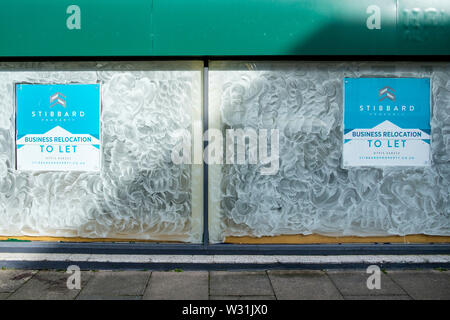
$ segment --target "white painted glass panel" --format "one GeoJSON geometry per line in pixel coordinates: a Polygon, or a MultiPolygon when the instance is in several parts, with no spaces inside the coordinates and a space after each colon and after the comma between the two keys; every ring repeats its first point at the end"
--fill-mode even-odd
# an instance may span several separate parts
{"type": "Polygon", "coordinates": [[[202,121],[201,84],[202,62],[110,62],[4,63],[0,65],[0,235],[13,236],[40,236],[141,239],[200,242],[202,237],[203,210],[202,205],[202,165],[174,164],[171,160],[172,150],[182,139],[176,129],[186,129],[192,132],[193,126],[201,126],[202,121]],[[101,129],[101,172],[29,172],[15,170],[15,117],[14,86],[15,82],[28,83],[86,83],[100,83],[102,94],[101,129]]]}
{"type": "Polygon", "coordinates": [[[218,164],[209,165],[209,224],[211,242],[222,242],[226,236],[270,236],[288,234],[306,234],[370,236],[419,234],[438,235],[450,235],[450,68],[448,64],[429,63],[297,62],[211,62],[209,78],[209,128],[222,130],[224,138],[226,129],[279,129],[279,170],[273,175],[261,175],[260,165],[218,164]],[[343,123],[343,81],[344,77],[426,77],[431,79],[431,167],[342,168],[343,123]]]}

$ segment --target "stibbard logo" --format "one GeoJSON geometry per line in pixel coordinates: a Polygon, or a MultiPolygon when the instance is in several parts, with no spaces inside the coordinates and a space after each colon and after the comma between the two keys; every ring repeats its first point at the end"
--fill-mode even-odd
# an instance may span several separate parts
{"type": "Polygon", "coordinates": [[[51,102],[50,108],[54,107],[56,105],[60,105],[65,108],[66,106],[66,96],[59,92],[56,93],[50,96],[50,104],[51,102]]]}
{"type": "Polygon", "coordinates": [[[379,97],[380,97],[379,101],[382,101],[387,98],[391,100],[391,101],[395,101],[395,90],[387,86],[379,90],[379,97]]]}
{"type": "Polygon", "coordinates": [[[77,118],[86,116],[84,111],[71,111],[63,110],[65,111],[57,110],[53,111],[58,106],[65,108],[67,107],[66,96],[60,92],[56,92],[50,96],[50,104],[49,108],[52,111],[45,110],[31,110],[31,117],[40,119],[42,121],[55,121],[62,122],[69,121],[73,121],[77,118]]]}
{"type": "MultiPolygon", "coordinates": [[[[409,111],[410,112],[414,111],[415,107],[414,105],[398,104],[380,104],[373,105],[375,104],[360,105],[359,108],[361,112],[368,111],[372,115],[388,115],[390,114],[395,115],[400,113],[409,111]]],[[[384,100],[387,99],[393,102],[397,101],[396,100],[396,94],[395,89],[388,86],[386,86],[378,90],[379,103],[384,100]]]]}

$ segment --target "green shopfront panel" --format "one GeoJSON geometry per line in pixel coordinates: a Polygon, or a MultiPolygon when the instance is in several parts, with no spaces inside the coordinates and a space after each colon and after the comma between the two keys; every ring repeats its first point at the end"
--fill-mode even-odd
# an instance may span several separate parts
{"type": "Polygon", "coordinates": [[[214,56],[241,55],[390,55],[407,54],[433,55],[450,53],[450,2],[442,0],[421,1],[417,0],[282,0],[219,0],[143,0],[97,1],[81,0],[41,1],[24,0],[20,1],[3,1],[0,5],[0,56],[7,57],[36,56],[214,56]]]}

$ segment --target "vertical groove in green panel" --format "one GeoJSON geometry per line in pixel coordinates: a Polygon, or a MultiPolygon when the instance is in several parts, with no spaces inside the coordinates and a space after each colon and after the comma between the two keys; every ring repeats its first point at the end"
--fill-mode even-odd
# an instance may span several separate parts
{"type": "Polygon", "coordinates": [[[154,1],[156,0],[151,0],[150,15],[150,30],[151,52],[152,56],[154,52],[154,29],[153,22],[154,18],[153,14],[154,10],[154,1]]]}

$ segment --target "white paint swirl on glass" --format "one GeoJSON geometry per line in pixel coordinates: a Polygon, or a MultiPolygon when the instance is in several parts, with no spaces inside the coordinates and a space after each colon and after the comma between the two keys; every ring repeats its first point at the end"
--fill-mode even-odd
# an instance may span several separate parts
{"type": "Polygon", "coordinates": [[[201,166],[175,165],[171,163],[171,151],[181,138],[172,134],[176,129],[190,129],[195,121],[201,122],[201,64],[193,63],[82,63],[18,63],[2,64],[0,71],[0,235],[18,236],[22,235],[103,238],[125,238],[200,242],[202,231],[201,184],[201,166]],[[19,172],[14,169],[14,82],[45,83],[102,83],[102,108],[101,119],[102,141],[102,166],[100,173],[60,172],[19,172]]]}
{"type": "Polygon", "coordinates": [[[439,235],[450,235],[450,68],[448,64],[419,63],[301,63],[255,63],[217,62],[211,64],[209,80],[210,88],[210,128],[228,129],[250,127],[256,129],[278,128],[280,135],[280,169],[276,175],[261,175],[257,165],[214,165],[209,168],[210,195],[209,204],[211,241],[220,242],[227,236],[269,236],[285,234],[309,234],[314,233],[337,236],[348,235],[364,236],[420,234],[439,235]],[[342,149],[343,77],[369,77],[430,77],[432,89],[432,166],[424,168],[364,168],[342,169],[341,162],[342,149]]]}

